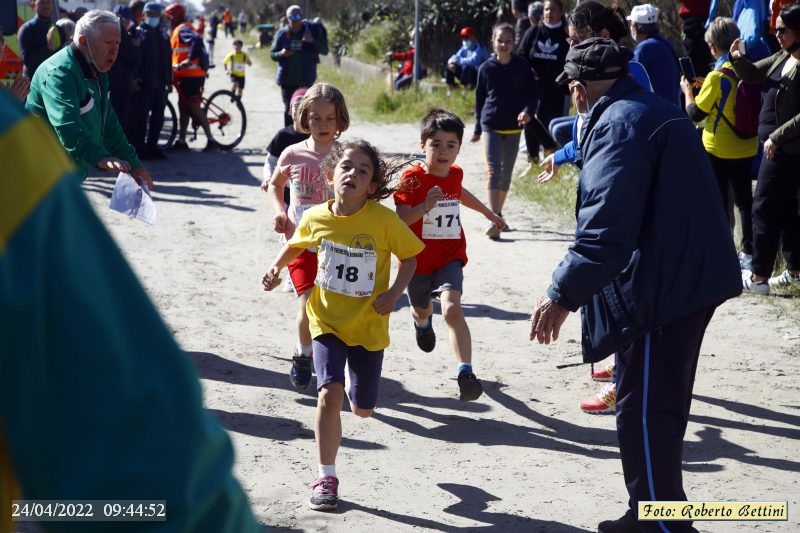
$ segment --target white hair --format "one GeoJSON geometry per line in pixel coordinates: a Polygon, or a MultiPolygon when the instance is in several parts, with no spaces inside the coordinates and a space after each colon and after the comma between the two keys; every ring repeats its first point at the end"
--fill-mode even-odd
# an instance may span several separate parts
{"type": "Polygon", "coordinates": [[[108,11],[94,9],[89,11],[82,16],[75,25],[73,40],[77,43],[80,36],[84,36],[88,39],[92,39],[98,36],[100,27],[103,26],[109,26],[120,27],[120,22],[119,17],[108,11]]]}

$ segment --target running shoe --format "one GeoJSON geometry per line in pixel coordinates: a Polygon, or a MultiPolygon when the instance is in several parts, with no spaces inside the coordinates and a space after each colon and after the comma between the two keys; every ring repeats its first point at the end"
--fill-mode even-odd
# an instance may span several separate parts
{"type": "Polygon", "coordinates": [[[750,293],[762,295],[769,295],[770,291],[770,285],[767,279],[757,282],[752,279],[752,274],[749,270],[742,271],[743,277],[742,275],[743,293],[750,293]]]}
{"type": "Polygon", "coordinates": [[[495,240],[499,240],[501,232],[501,229],[497,228],[494,223],[490,223],[488,227],[486,228],[485,233],[490,239],[495,240]]]}
{"type": "Polygon", "coordinates": [[[608,383],[596,394],[580,402],[580,408],[585,412],[591,414],[614,414],[616,405],[616,383],[608,383]]]}
{"type": "Polygon", "coordinates": [[[431,352],[435,348],[436,340],[435,332],[432,327],[432,317],[429,317],[430,322],[428,328],[421,328],[414,323],[416,335],[416,341],[419,348],[425,352],[431,352]]]}
{"type": "Polygon", "coordinates": [[[611,381],[613,373],[614,365],[613,363],[607,365],[601,369],[597,369],[590,371],[590,375],[592,380],[600,382],[607,382],[611,381]]]}
{"type": "Polygon", "coordinates": [[[307,388],[311,381],[312,377],[312,357],[307,356],[295,353],[292,359],[292,365],[290,373],[290,379],[293,386],[298,389],[303,389],[307,388]]]}
{"type": "Polygon", "coordinates": [[[769,278],[768,282],[769,288],[782,289],[790,289],[795,288],[800,289],[800,277],[794,277],[787,269],[779,275],[769,278]]]}
{"type": "Polygon", "coordinates": [[[747,254],[741,251],[738,254],[739,261],[741,270],[752,270],[752,254],[747,254]]]}
{"type": "Polygon", "coordinates": [[[309,501],[309,505],[311,509],[321,511],[331,511],[336,509],[338,505],[338,478],[330,476],[318,478],[308,486],[312,489],[312,495],[309,501]]]}
{"type": "Polygon", "coordinates": [[[483,388],[473,372],[461,371],[458,376],[458,384],[460,392],[459,399],[463,401],[473,401],[479,398],[483,392],[483,388]]]}

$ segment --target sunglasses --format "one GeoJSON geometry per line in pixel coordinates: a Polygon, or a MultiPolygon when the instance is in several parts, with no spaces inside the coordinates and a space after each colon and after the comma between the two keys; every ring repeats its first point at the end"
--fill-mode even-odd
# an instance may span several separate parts
{"type": "Polygon", "coordinates": [[[298,21],[303,19],[303,17],[301,13],[296,13],[289,16],[289,19],[294,21],[298,21]]]}
{"type": "Polygon", "coordinates": [[[781,35],[785,34],[789,27],[783,26],[779,27],[776,27],[775,30],[775,34],[777,35],[781,35]]]}

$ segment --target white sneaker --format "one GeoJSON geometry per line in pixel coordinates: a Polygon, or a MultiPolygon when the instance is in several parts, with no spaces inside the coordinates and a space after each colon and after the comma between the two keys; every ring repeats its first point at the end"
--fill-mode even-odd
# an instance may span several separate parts
{"type": "Polygon", "coordinates": [[[743,270],[751,270],[752,266],[752,255],[740,251],[738,254],[738,258],[740,263],[740,268],[743,270]]]}
{"type": "Polygon", "coordinates": [[[281,287],[281,291],[288,293],[294,292],[294,287],[290,276],[287,274],[281,287]]]}
{"type": "Polygon", "coordinates": [[[742,273],[743,292],[764,295],[768,295],[770,292],[770,285],[766,279],[758,282],[752,280],[752,273],[748,270],[744,270],[742,273]]]}
{"type": "Polygon", "coordinates": [[[800,278],[794,276],[787,270],[786,270],[777,276],[769,278],[768,283],[769,287],[780,289],[800,288],[800,278]]]}

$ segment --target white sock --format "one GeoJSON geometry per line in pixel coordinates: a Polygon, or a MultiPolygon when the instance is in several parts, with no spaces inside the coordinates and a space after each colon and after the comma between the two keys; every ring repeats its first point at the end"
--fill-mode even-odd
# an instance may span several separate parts
{"type": "Polygon", "coordinates": [[[331,477],[336,477],[336,470],[335,465],[324,465],[320,464],[318,467],[318,478],[331,477]]]}
{"type": "Polygon", "coordinates": [[[313,350],[313,344],[306,345],[302,345],[299,341],[296,347],[297,352],[305,356],[311,357],[313,350]]]}

